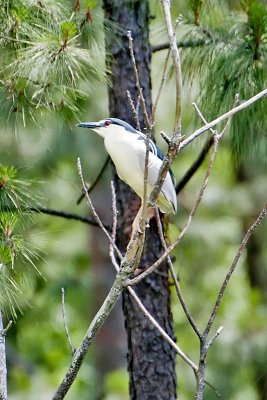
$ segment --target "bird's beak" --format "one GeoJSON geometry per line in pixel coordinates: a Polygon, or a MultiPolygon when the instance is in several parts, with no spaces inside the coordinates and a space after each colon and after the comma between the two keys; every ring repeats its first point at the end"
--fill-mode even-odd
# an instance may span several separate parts
{"type": "Polygon", "coordinates": [[[80,123],[75,126],[86,128],[93,129],[97,128],[101,128],[101,126],[99,122],[83,122],[85,123],[80,123]]]}

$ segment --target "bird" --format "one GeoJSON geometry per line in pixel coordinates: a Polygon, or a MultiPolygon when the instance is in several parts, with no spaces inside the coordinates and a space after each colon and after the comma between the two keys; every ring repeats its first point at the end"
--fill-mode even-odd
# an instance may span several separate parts
{"type": "MultiPolygon", "coordinates": [[[[146,150],[146,135],[132,127],[129,123],[117,118],[108,118],[95,122],[84,122],[77,124],[78,127],[87,128],[95,132],[100,136],[104,138],[104,145],[115,166],[119,178],[132,188],[135,193],[141,198],[142,206],[144,201],[144,183],[146,150]]],[[[175,187],[175,181],[173,173],[170,169],[166,176],[156,203],[162,213],[177,213],[177,203],[175,187]]],[[[148,199],[158,178],[160,169],[164,158],[162,153],[153,141],[149,138],[148,176],[147,177],[147,197],[148,199]]]]}

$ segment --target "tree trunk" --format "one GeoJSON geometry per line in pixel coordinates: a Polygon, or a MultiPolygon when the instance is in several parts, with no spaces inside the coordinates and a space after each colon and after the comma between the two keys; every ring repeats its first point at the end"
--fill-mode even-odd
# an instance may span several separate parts
{"type": "MultiPolygon", "coordinates": [[[[148,2],[144,0],[135,1],[109,0],[104,0],[103,4],[106,20],[118,24],[120,29],[116,34],[106,34],[106,42],[107,52],[114,58],[109,65],[112,73],[111,79],[112,83],[109,89],[109,102],[110,116],[121,118],[134,126],[134,118],[126,96],[126,91],[129,90],[135,103],[138,96],[133,69],[129,54],[127,32],[132,32],[134,50],[142,88],[148,111],[151,111],[151,89],[150,70],[151,52],[149,44],[149,32],[148,28],[149,17],[148,2]]],[[[157,399],[176,399],[175,352],[139,310],[131,299],[126,290],[123,295],[123,308],[128,340],[128,368],[130,376],[130,399],[157,399]]],[[[149,276],[134,288],[145,306],[171,337],[173,337],[172,318],[170,307],[170,295],[167,264],[163,264],[159,271],[149,276]]],[[[130,189],[116,175],[114,178],[117,198],[118,218],[117,244],[124,253],[131,233],[131,224],[140,206],[140,200],[130,189]]],[[[152,220],[146,234],[146,240],[140,268],[145,269],[159,257],[163,250],[158,236],[156,222],[152,220]]],[[[140,118],[141,126],[145,126],[143,116],[140,111],[140,118]]]]}

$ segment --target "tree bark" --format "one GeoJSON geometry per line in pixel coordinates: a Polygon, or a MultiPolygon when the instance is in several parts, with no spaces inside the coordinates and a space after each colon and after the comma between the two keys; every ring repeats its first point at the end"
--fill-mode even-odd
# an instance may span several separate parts
{"type": "MultiPolygon", "coordinates": [[[[129,0],[103,0],[103,6],[105,13],[105,20],[118,24],[119,28],[114,38],[114,33],[106,35],[106,42],[107,52],[113,58],[109,65],[112,73],[109,91],[109,104],[110,116],[121,118],[134,126],[134,117],[126,96],[126,91],[129,90],[135,103],[138,96],[134,74],[128,47],[127,31],[131,31],[133,39],[134,52],[148,112],[151,110],[151,84],[150,73],[151,51],[149,43],[149,15],[148,2],[144,0],[133,1],[129,0]]],[[[130,399],[153,399],[170,400],[176,398],[175,352],[156,330],[135,305],[127,291],[123,292],[123,308],[128,341],[128,369],[130,376],[130,399]]],[[[170,295],[167,264],[165,262],[158,272],[152,274],[134,288],[144,305],[171,337],[174,337],[172,326],[172,316],[170,308],[170,295]]],[[[140,206],[140,200],[127,185],[125,185],[115,174],[114,178],[117,198],[118,218],[117,244],[121,250],[125,251],[131,232],[131,224],[140,206]]],[[[154,219],[146,233],[146,241],[141,261],[140,268],[145,269],[157,259],[163,251],[154,219]]],[[[144,118],[140,110],[139,121],[144,128],[144,118]]]]}

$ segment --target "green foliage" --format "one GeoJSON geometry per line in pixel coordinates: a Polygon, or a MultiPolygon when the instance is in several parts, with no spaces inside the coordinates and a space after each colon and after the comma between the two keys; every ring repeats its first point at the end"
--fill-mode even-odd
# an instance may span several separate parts
{"type": "Polygon", "coordinates": [[[127,372],[123,369],[119,369],[113,371],[108,374],[107,375],[105,381],[105,392],[109,394],[109,396],[110,400],[113,396],[117,398],[118,400],[127,398],[128,394],[128,387],[129,383],[128,380],[129,380],[127,372]]]}
{"type": "Polygon", "coordinates": [[[36,266],[36,262],[39,258],[36,250],[24,239],[25,235],[23,229],[30,220],[28,217],[31,214],[24,209],[33,205],[34,198],[30,182],[21,181],[17,179],[17,173],[14,167],[8,167],[5,165],[0,165],[0,264],[0,309],[6,311],[9,309],[14,319],[16,316],[16,309],[22,311],[22,306],[25,301],[22,291],[20,287],[20,282],[29,280],[29,273],[33,270],[39,274],[40,273],[36,266]]]}
{"type": "MultiPolygon", "coordinates": [[[[193,52],[186,50],[183,55],[184,63],[184,74],[189,81],[198,73],[199,78],[199,103],[204,113],[208,119],[212,119],[227,111],[233,107],[235,95],[238,93],[242,102],[267,87],[267,6],[262,4],[257,0],[247,0],[240,3],[245,14],[239,13],[225,17],[223,22],[204,45],[199,47],[193,52]]],[[[231,132],[231,147],[237,159],[243,158],[250,154],[260,154],[265,158],[267,149],[266,134],[267,115],[264,111],[266,107],[266,100],[262,100],[243,112],[234,117],[231,132]]],[[[192,35],[196,33],[201,34],[200,29],[190,31],[192,35]]]]}
{"type": "Polygon", "coordinates": [[[95,0],[87,0],[86,2],[86,6],[88,9],[89,10],[93,10],[97,5],[97,1],[95,0]]]}
{"type": "Polygon", "coordinates": [[[70,39],[74,38],[77,33],[77,27],[75,23],[71,21],[63,21],[61,24],[62,40],[67,43],[70,39]]]}
{"type": "Polygon", "coordinates": [[[194,15],[194,19],[196,24],[198,25],[199,23],[199,21],[201,10],[204,4],[205,0],[189,0],[189,4],[192,11],[194,15]]]}
{"type": "MultiPolygon", "coordinates": [[[[99,48],[95,49],[92,42],[90,47],[81,48],[81,39],[86,31],[86,26],[92,22],[88,18],[86,13],[97,5],[92,2],[85,8],[81,8],[73,11],[68,3],[54,2],[47,0],[43,2],[19,1],[10,2],[10,4],[0,16],[0,21],[5,21],[0,29],[0,36],[2,40],[0,44],[4,56],[0,58],[0,93],[1,117],[4,122],[9,121],[16,125],[21,121],[25,127],[30,120],[36,123],[49,111],[56,111],[66,120],[78,118],[82,103],[88,95],[93,84],[105,79],[105,65],[103,61],[103,56],[99,54],[99,48]]],[[[82,38],[82,44],[86,43],[82,38]]]]}
{"type": "Polygon", "coordinates": [[[17,171],[13,166],[9,167],[6,165],[0,164],[0,211],[11,211],[20,212],[21,210],[25,211],[25,208],[29,207],[34,206],[40,202],[40,198],[37,194],[33,194],[32,186],[33,182],[29,181],[25,181],[17,179],[17,171]]]}

